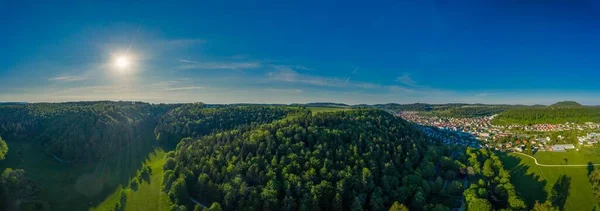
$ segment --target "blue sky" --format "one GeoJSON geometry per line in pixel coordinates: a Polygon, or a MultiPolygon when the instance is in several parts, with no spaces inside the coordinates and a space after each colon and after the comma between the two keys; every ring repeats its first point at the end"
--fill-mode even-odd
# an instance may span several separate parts
{"type": "Polygon", "coordinates": [[[600,104],[600,4],[590,1],[373,1],[369,3],[354,1],[242,1],[214,0],[176,3],[114,3],[108,2],[86,3],[67,2],[61,3],[36,3],[0,2],[0,47],[0,101],[55,102],[89,100],[136,100],[152,102],[261,103],[327,102],[360,103],[448,103],[452,102],[487,103],[549,104],[561,100],[575,100],[585,104],[600,104]],[[132,65],[120,72],[113,63],[118,55],[128,55],[132,65]]]}

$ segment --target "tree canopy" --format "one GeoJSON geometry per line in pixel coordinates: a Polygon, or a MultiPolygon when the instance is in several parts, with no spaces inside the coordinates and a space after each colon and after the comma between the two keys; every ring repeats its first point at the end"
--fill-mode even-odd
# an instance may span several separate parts
{"type": "Polygon", "coordinates": [[[1,138],[3,137],[0,137],[0,160],[4,160],[6,156],[6,155],[8,152],[8,146],[6,142],[1,138]]]}
{"type": "Polygon", "coordinates": [[[548,123],[553,124],[557,124],[569,122],[574,123],[594,122],[599,123],[600,121],[600,108],[596,107],[561,107],[551,106],[549,107],[529,107],[512,109],[502,113],[492,120],[492,124],[520,124],[524,125],[533,124],[544,124],[548,123]]]}
{"type": "MultiPolygon", "coordinates": [[[[361,210],[365,209],[380,210],[391,208],[394,202],[407,205],[413,210],[447,210],[451,207],[458,207],[455,201],[448,198],[462,198],[463,187],[456,177],[465,177],[467,160],[463,153],[457,153],[448,147],[431,145],[426,136],[410,123],[379,110],[361,109],[313,115],[308,112],[301,112],[287,118],[247,129],[235,129],[193,139],[185,138],[179,142],[173,157],[177,165],[164,173],[163,188],[172,198],[175,203],[188,206],[190,197],[205,204],[219,203],[224,210],[361,210]],[[451,184],[452,188],[444,188],[445,181],[451,184]],[[181,192],[187,189],[187,195],[181,192]]],[[[496,196],[511,202],[496,207],[524,208],[524,204],[515,194],[498,159],[494,163],[476,166],[480,169],[490,168],[491,173],[479,173],[473,176],[489,182],[498,176],[500,181],[482,187],[492,192],[495,188],[500,193],[476,197],[491,204],[488,200],[496,196]]],[[[474,149],[467,152],[480,153],[474,149]]]]}

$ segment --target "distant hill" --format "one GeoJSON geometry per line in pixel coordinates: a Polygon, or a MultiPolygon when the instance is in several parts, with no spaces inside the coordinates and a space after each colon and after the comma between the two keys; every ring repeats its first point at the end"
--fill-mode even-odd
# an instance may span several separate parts
{"type": "Polygon", "coordinates": [[[562,102],[558,102],[554,104],[550,105],[550,107],[581,107],[583,106],[579,103],[574,101],[560,101],[562,102]]]}
{"type": "Polygon", "coordinates": [[[0,105],[21,105],[28,104],[27,102],[0,102],[0,105]]]}
{"type": "Polygon", "coordinates": [[[409,111],[416,111],[426,115],[431,115],[441,117],[469,118],[474,117],[489,116],[500,113],[513,108],[525,107],[522,105],[503,105],[481,104],[464,104],[460,103],[438,104],[427,104],[423,103],[405,104],[388,103],[388,104],[365,105],[355,106],[358,107],[372,107],[396,112],[409,111]]]}
{"type": "Polygon", "coordinates": [[[523,125],[532,124],[545,124],[543,123],[557,124],[569,122],[576,123],[595,122],[600,124],[600,107],[581,106],[581,105],[575,107],[573,103],[567,103],[568,107],[563,103],[559,103],[546,107],[526,107],[511,109],[501,113],[491,122],[494,124],[502,125],[511,124],[519,124],[523,125]]]}
{"type": "Polygon", "coordinates": [[[348,107],[348,105],[346,104],[341,103],[323,102],[313,102],[315,103],[297,104],[290,104],[293,106],[300,105],[310,107],[348,107]]]}

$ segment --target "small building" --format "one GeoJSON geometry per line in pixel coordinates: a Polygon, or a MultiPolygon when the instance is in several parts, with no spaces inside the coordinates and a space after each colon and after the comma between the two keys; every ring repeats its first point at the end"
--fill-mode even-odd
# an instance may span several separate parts
{"type": "Polygon", "coordinates": [[[552,146],[551,150],[555,152],[564,152],[568,149],[573,149],[576,147],[572,144],[560,144],[552,146]]]}

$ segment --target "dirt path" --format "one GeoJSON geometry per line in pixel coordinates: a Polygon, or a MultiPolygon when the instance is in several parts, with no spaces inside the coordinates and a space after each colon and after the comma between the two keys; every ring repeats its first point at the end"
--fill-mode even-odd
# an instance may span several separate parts
{"type": "Polygon", "coordinates": [[[53,154],[51,154],[55,159],[56,160],[63,163],[73,163],[76,161],[71,161],[63,160],[59,158],[53,154]]]}
{"type": "MultiPolygon", "coordinates": [[[[532,156],[523,153],[515,152],[513,153],[523,155],[527,157],[532,158],[537,166],[548,167],[585,167],[589,166],[589,164],[582,164],[564,165],[555,165],[543,164],[539,164],[536,158],[532,156]]],[[[591,165],[596,166],[600,166],[600,164],[591,164],[591,165]]]]}

